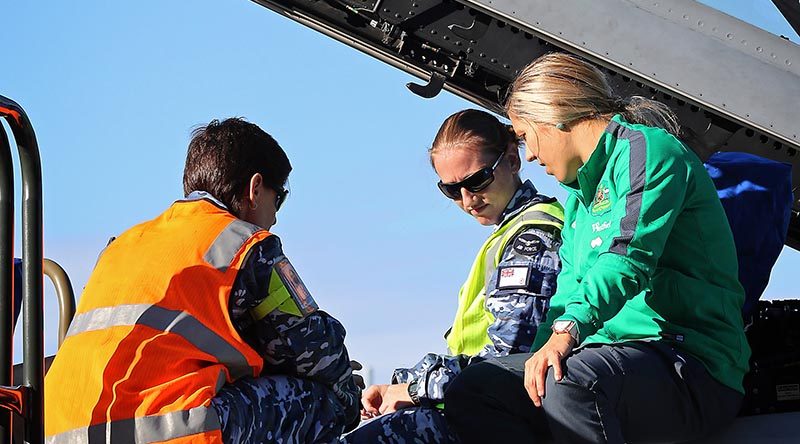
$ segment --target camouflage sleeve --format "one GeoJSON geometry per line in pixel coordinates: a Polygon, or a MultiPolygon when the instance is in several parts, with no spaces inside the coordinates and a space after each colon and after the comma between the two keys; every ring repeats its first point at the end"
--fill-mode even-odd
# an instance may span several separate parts
{"type": "Polygon", "coordinates": [[[461,371],[466,366],[483,358],[461,355],[451,356],[428,353],[414,367],[395,369],[392,378],[392,384],[401,384],[406,383],[410,384],[409,391],[413,391],[420,402],[421,406],[432,407],[439,403],[443,402],[445,390],[449,384],[461,371]]]}
{"type": "Polygon", "coordinates": [[[530,351],[539,325],[544,321],[549,304],[550,297],[555,293],[557,275],[561,269],[558,251],[561,243],[559,229],[547,226],[529,225],[520,230],[506,245],[501,260],[486,288],[486,308],[494,317],[493,323],[488,327],[487,332],[492,342],[481,351],[480,356],[499,356],[530,351]]]}
{"type": "Polygon", "coordinates": [[[281,260],[285,261],[280,243],[276,236],[272,236],[253,247],[235,282],[231,297],[231,316],[235,326],[245,341],[261,354],[264,359],[264,373],[294,376],[318,382],[330,387],[345,408],[348,418],[358,422],[361,391],[353,379],[349,356],[344,344],[345,330],[340,322],[325,312],[317,309],[309,294],[310,305],[292,310],[284,310],[285,304],[258,315],[255,314],[265,301],[271,289],[283,284],[274,272],[281,260]]]}

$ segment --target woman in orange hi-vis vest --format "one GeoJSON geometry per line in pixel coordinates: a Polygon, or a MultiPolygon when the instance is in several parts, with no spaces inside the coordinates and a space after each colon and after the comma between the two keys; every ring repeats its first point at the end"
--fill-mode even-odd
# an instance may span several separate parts
{"type": "Polygon", "coordinates": [[[360,392],[352,375],[341,324],[319,308],[284,254],[278,237],[268,232],[287,193],[284,187],[291,167],[281,146],[257,126],[239,119],[227,119],[196,130],[190,143],[184,175],[185,196],[154,219],[135,226],[114,239],[102,253],[80,299],[77,312],[45,382],[45,432],[49,443],[147,442],[193,443],[296,442],[330,442],[357,424],[360,392]]]}

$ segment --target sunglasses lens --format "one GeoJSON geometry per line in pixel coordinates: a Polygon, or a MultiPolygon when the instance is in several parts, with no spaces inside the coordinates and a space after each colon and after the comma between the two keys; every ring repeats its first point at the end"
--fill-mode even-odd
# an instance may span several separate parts
{"type": "Polygon", "coordinates": [[[445,184],[440,181],[437,185],[444,195],[453,200],[461,200],[461,188],[464,188],[473,193],[482,191],[490,185],[494,179],[493,171],[491,167],[486,167],[474,173],[461,182],[450,184],[445,184]]]}
{"type": "Polygon", "coordinates": [[[288,190],[281,188],[283,189],[277,190],[276,191],[276,198],[275,205],[276,211],[279,210],[285,201],[288,194],[288,190]]]}
{"type": "Polygon", "coordinates": [[[442,193],[447,197],[454,200],[458,200],[462,198],[461,197],[460,188],[461,188],[460,184],[445,184],[439,181],[437,185],[442,193]]]}
{"type": "Polygon", "coordinates": [[[478,192],[483,190],[489,186],[493,182],[494,178],[493,170],[488,167],[477,172],[462,182],[462,186],[471,192],[478,192]]]}

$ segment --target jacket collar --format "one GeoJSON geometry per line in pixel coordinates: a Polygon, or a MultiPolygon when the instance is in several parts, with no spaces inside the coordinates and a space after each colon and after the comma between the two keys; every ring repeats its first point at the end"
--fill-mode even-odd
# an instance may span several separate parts
{"type": "Polygon", "coordinates": [[[578,197],[585,206],[589,204],[593,201],[595,193],[611,156],[616,146],[617,134],[626,122],[620,114],[616,114],[612,118],[598,142],[595,149],[587,162],[578,169],[577,180],[569,184],[561,184],[565,189],[578,197]]]}
{"type": "Polygon", "coordinates": [[[537,190],[530,180],[526,180],[520,184],[515,193],[508,203],[501,216],[501,222],[494,228],[497,230],[520,213],[530,206],[540,202],[546,198],[539,194],[537,190]]]}

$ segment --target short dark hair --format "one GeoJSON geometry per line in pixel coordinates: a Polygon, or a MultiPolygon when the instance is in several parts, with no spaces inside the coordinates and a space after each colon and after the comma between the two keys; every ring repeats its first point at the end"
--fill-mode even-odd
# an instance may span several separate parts
{"type": "Polygon", "coordinates": [[[256,125],[248,122],[241,118],[229,118],[222,121],[214,119],[207,125],[194,130],[189,144],[183,179],[185,196],[194,191],[205,191],[210,193],[228,207],[231,212],[238,217],[241,213],[241,200],[245,195],[250,179],[255,173],[262,174],[265,187],[278,190],[285,184],[291,169],[291,165],[284,151],[272,137],[256,125]]]}

